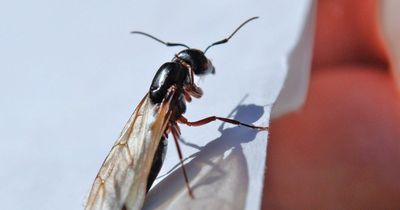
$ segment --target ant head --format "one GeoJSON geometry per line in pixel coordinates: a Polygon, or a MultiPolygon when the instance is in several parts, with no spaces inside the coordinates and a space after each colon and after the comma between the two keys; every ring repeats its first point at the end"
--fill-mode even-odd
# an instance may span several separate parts
{"type": "Polygon", "coordinates": [[[205,55],[203,51],[197,49],[189,48],[190,49],[186,49],[179,52],[174,59],[175,60],[181,60],[189,64],[193,71],[196,76],[205,75],[210,73],[214,74],[215,73],[215,69],[211,62],[205,55]]]}

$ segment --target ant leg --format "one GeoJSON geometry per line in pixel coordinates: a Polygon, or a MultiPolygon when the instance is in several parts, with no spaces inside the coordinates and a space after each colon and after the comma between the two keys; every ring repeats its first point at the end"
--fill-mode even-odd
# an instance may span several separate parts
{"type": "Polygon", "coordinates": [[[237,125],[245,126],[250,128],[255,129],[262,131],[263,130],[267,131],[268,129],[268,127],[264,127],[247,124],[243,123],[239,121],[227,118],[219,117],[215,116],[211,116],[197,121],[189,122],[185,117],[181,116],[178,120],[180,122],[189,126],[200,126],[209,123],[213,121],[219,120],[224,122],[232,124],[237,125]]]}
{"type": "Polygon", "coordinates": [[[180,165],[181,164],[184,177],[187,189],[188,189],[189,196],[193,199],[194,199],[194,196],[189,184],[189,182],[185,168],[183,162],[183,156],[180,148],[179,141],[179,131],[178,131],[176,126],[179,126],[176,124],[171,126],[171,132],[173,136],[180,161],[180,165]]]}

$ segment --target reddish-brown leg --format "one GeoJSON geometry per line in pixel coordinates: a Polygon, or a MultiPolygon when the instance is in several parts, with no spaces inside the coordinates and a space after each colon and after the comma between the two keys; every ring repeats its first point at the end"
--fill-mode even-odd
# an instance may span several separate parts
{"type": "Polygon", "coordinates": [[[236,125],[240,125],[248,127],[253,129],[262,130],[268,130],[268,127],[264,127],[251,125],[243,123],[242,123],[239,121],[227,118],[219,117],[215,116],[211,116],[197,121],[189,122],[185,117],[181,116],[178,120],[180,122],[189,126],[200,126],[214,121],[219,120],[224,122],[229,123],[236,125]]]}
{"type": "Polygon", "coordinates": [[[183,91],[184,96],[186,101],[189,102],[193,101],[192,100],[191,96],[190,96],[189,92],[185,91],[183,91]]]}
{"type": "Polygon", "coordinates": [[[180,165],[181,164],[184,177],[186,185],[188,190],[189,195],[193,200],[194,198],[194,196],[191,189],[189,184],[189,180],[183,163],[183,156],[180,148],[179,141],[179,128],[176,127],[179,125],[175,124],[170,127],[171,132],[173,136],[180,161],[180,165]]]}

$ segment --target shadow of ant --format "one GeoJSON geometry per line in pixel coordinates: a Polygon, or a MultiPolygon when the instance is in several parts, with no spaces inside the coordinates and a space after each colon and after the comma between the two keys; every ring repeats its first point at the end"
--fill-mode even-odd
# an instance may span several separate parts
{"type": "MultiPolygon", "coordinates": [[[[241,144],[247,143],[253,141],[259,131],[245,127],[237,126],[225,128],[225,123],[222,123],[217,130],[222,134],[204,146],[200,146],[193,143],[181,140],[182,144],[198,149],[199,151],[186,158],[185,161],[191,160],[185,165],[191,185],[192,190],[196,193],[196,199],[200,196],[205,198],[206,194],[197,191],[198,187],[206,189],[216,183],[221,190],[223,190],[225,183],[219,183],[225,180],[236,179],[234,188],[238,188],[238,190],[229,190],[235,193],[222,200],[229,200],[235,203],[235,206],[242,207],[245,203],[248,187],[248,168],[241,144]]],[[[150,191],[145,202],[145,209],[155,209],[166,204],[167,201],[175,198],[182,190],[186,193],[185,184],[182,177],[182,171],[178,170],[181,164],[178,164],[173,167],[165,174],[160,177],[166,177],[150,191]]],[[[247,123],[254,123],[264,115],[264,107],[251,104],[242,104],[247,96],[245,96],[227,117],[247,123]]],[[[224,188],[233,187],[230,185],[224,188]]],[[[207,196],[216,196],[212,194],[207,196]]]]}

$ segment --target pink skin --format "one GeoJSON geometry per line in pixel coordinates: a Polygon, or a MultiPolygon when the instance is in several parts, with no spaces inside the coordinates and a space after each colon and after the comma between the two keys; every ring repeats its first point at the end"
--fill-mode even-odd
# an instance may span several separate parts
{"type": "Polygon", "coordinates": [[[301,110],[273,121],[270,128],[270,138],[267,163],[268,168],[265,182],[263,209],[400,209],[400,95],[390,73],[392,67],[379,27],[379,2],[375,0],[356,1],[338,0],[325,0],[318,3],[317,27],[311,81],[306,103],[301,110]]]}

